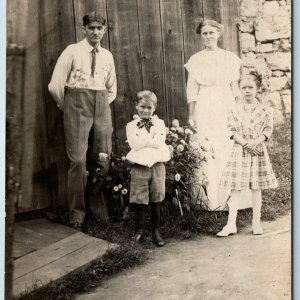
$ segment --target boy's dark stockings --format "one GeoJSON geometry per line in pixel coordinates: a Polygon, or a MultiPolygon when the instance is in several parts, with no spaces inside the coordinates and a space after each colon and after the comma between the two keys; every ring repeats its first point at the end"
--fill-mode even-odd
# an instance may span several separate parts
{"type": "Polygon", "coordinates": [[[160,203],[152,203],[150,204],[151,208],[151,212],[152,230],[152,238],[154,243],[159,247],[165,246],[164,245],[164,241],[159,231],[160,223],[160,203]]]}
{"type": "MultiPolygon", "coordinates": [[[[160,223],[160,203],[150,203],[151,211],[152,232],[152,236],[153,242],[157,245],[155,246],[161,247],[165,244],[159,231],[160,223]]],[[[147,205],[137,204],[134,205],[135,213],[135,234],[134,239],[138,242],[143,242],[145,223],[145,214],[147,207],[147,205]]]]}
{"type": "Polygon", "coordinates": [[[145,223],[145,215],[146,207],[148,206],[141,204],[136,204],[134,205],[135,213],[135,235],[134,237],[135,241],[140,242],[143,240],[144,231],[145,223]]]}

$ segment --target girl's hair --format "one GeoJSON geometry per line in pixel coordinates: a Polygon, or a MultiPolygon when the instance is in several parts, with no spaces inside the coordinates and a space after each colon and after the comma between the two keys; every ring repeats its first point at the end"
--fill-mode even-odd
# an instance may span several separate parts
{"type": "Polygon", "coordinates": [[[260,89],[262,85],[262,75],[259,74],[255,71],[250,71],[249,74],[245,74],[241,75],[241,76],[238,82],[240,84],[241,81],[246,80],[250,80],[254,81],[257,87],[257,89],[260,89]]]}
{"type": "Polygon", "coordinates": [[[156,108],[157,104],[157,99],[156,95],[152,92],[148,90],[144,90],[137,93],[137,101],[135,102],[139,103],[142,100],[149,101],[153,103],[156,108]]]}
{"type": "Polygon", "coordinates": [[[203,27],[207,25],[212,26],[216,28],[217,28],[218,32],[221,34],[222,34],[224,30],[224,26],[221,24],[213,20],[207,19],[206,20],[202,20],[199,24],[196,30],[197,35],[198,34],[202,34],[201,33],[202,26],[203,27]]]}

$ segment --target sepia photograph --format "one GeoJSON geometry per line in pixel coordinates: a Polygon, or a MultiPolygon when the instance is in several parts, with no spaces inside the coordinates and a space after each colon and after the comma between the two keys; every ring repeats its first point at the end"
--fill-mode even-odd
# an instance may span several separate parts
{"type": "Polygon", "coordinates": [[[28,300],[134,300],[197,299],[206,300],[292,300],[292,81],[292,18],[293,4],[290,0],[10,0],[6,4],[6,101],[5,172],[5,299],[28,300]]]}

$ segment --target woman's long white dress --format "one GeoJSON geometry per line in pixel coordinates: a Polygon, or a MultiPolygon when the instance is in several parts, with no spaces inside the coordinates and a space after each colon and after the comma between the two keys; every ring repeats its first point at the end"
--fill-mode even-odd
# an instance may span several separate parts
{"type": "MultiPolygon", "coordinates": [[[[227,119],[229,110],[235,105],[235,101],[231,87],[231,82],[239,80],[241,61],[234,53],[219,48],[215,50],[203,50],[193,55],[188,61],[185,66],[189,73],[187,85],[187,96],[188,102],[196,101],[195,112],[195,116],[198,140],[200,144],[204,141],[210,144],[213,151],[212,157],[208,157],[205,168],[206,170],[206,186],[208,197],[200,199],[204,201],[205,206],[210,210],[219,210],[224,208],[229,197],[230,191],[223,190],[219,187],[219,183],[222,171],[228,159],[232,145],[227,128],[227,119]]],[[[194,194],[200,197],[196,187],[200,185],[195,184],[195,189],[194,194]]],[[[199,181],[201,176],[199,172],[199,181]]]]}

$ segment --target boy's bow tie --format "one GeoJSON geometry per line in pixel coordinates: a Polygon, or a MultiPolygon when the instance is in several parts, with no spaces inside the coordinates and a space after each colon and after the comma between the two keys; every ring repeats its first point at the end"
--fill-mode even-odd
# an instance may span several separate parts
{"type": "Polygon", "coordinates": [[[148,132],[150,132],[151,125],[152,127],[153,125],[151,118],[149,119],[141,119],[137,124],[138,128],[140,129],[144,127],[145,127],[148,132]]]}

